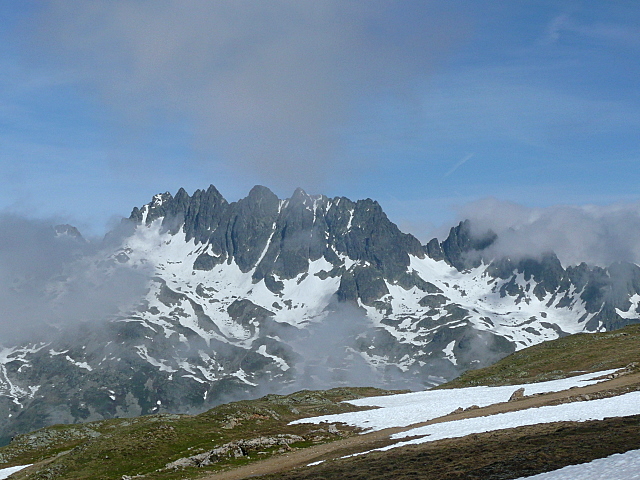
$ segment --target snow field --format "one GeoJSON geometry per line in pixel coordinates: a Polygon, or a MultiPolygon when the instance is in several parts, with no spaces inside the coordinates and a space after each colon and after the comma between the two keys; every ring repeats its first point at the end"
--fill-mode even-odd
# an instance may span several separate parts
{"type": "Polygon", "coordinates": [[[436,418],[450,413],[459,407],[466,408],[475,405],[482,407],[507,401],[513,393],[520,388],[525,388],[525,395],[566,390],[575,387],[586,386],[603,381],[595,379],[614,372],[616,370],[608,370],[556,380],[531,384],[496,387],[476,387],[442,390],[430,390],[397,395],[370,397],[346,402],[359,406],[381,407],[379,409],[316,417],[297,420],[291,423],[344,423],[373,431],[396,427],[404,427],[436,418]]]}
{"type": "Polygon", "coordinates": [[[561,480],[627,480],[640,479],[640,450],[633,450],[622,454],[615,454],[605,458],[597,459],[591,462],[582,464],[568,466],[557,470],[528,477],[522,477],[516,480],[561,480]]]}
{"type": "MultiPolygon", "coordinates": [[[[527,293],[523,301],[515,300],[511,297],[501,297],[498,290],[507,280],[494,279],[486,274],[486,264],[464,273],[459,272],[445,263],[436,261],[427,257],[423,259],[411,257],[410,269],[415,270],[422,278],[431,282],[443,290],[452,301],[471,312],[468,319],[477,329],[490,331],[515,341],[518,350],[547,340],[558,338],[558,332],[548,326],[548,322],[558,325],[564,332],[571,333],[583,332],[584,322],[575,321],[587,313],[582,303],[578,302],[567,308],[554,308],[562,299],[561,295],[551,304],[554,294],[549,294],[540,300],[533,294],[527,293]],[[535,328],[538,333],[534,334],[521,328],[525,324],[535,328]],[[486,317],[491,318],[495,324],[491,326],[482,321],[486,317]]],[[[522,273],[517,275],[516,284],[528,293],[535,284],[531,278],[528,282],[522,273]]],[[[419,308],[417,304],[413,308],[419,308]]]]}
{"type": "MultiPolygon", "coordinates": [[[[214,319],[223,336],[249,348],[253,339],[250,333],[229,319],[225,308],[236,298],[246,298],[265,308],[273,310],[274,296],[261,282],[253,284],[252,271],[242,273],[235,263],[218,265],[211,271],[193,271],[193,261],[203,252],[209,253],[209,246],[186,241],[183,234],[172,235],[162,231],[160,218],[148,226],[139,226],[126,244],[132,264],[153,266],[158,276],[164,279],[169,287],[198,301],[208,316],[214,319]],[[199,284],[215,287],[215,304],[200,299],[194,288],[199,284]]],[[[410,269],[442,289],[450,300],[469,311],[469,317],[463,321],[453,322],[462,326],[470,323],[479,330],[488,330],[515,341],[518,349],[558,337],[558,332],[549,326],[544,320],[557,325],[566,333],[576,333],[583,330],[584,324],[575,321],[583,315],[583,306],[575,305],[560,309],[547,305],[551,297],[541,300],[529,294],[524,301],[501,297],[495,289],[500,287],[498,279],[488,283],[484,265],[463,274],[441,261],[410,256],[410,269]],[[535,334],[521,328],[525,323],[535,330],[535,334]],[[484,318],[493,318],[494,326],[484,322],[484,318]]],[[[322,258],[309,264],[308,274],[283,282],[282,300],[290,302],[289,307],[274,310],[274,320],[294,325],[321,320],[329,299],[339,286],[339,277],[322,280],[314,274],[322,270],[329,271],[334,267],[322,258]]],[[[386,299],[393,307],[394,316],[405,314],[425,314],[429,309],[418,304],[424,293],[415,288],[408,290],[388,284],[390,294],[386,299]]],[[[384,315],[369,306],[367,313],[377,326],[385,329],[403,343],[415,343],[426,332],[408,325],[397,331],[394,327],[380,323],[384,315]]],[[[528,291],[531,280],[526,282],[520,274],[516,283],[528,291]]],[[[195,330],[206,339],[216,337],[215,332],[195,330]]],[[[167,309],[149,296],[150,305],[162,311],[167,309]]],[[[347,269],[353,260],[344,258],[347,269]]],[[[261,255],[266,253],[270,243],[270,238],[261,255]]],[[[455,357],[452,352],[448,357],[455,364],[455,357]]]]}
{"type": "Polygon", "coordinates": [[[636,391],[615,397],[550,406],[546,406],[488,416],[465,419],[420,427],[390,436],[393,440],[415,436],[423,437],[399,443],[380,449],[385,450],[412,444],[419,444],[447,438],[457,438],[476,433],[480,433],[523,426],[564,421],[570,421],[581,422],[591,420],[600,420],[611,417],[622,417],[640,414],[640,392],[636,391]]]}
{"type": "MultiPolygon", "coordinates": [[[[504,401],[518,388],[525,388],[525,395],[538,393],[559,391],[600,382],[596,378],[611,374],[613,369],[554,381],[504,387],[479,387],[419,392],[389,396],[364,398],[348,402],[355,405],[380,407],[375,410],[303,419],[291,423],[343,422],[350,425],[366,428],[370,431],[393,427],[401,427],[425,421],[449,413],[457,406],[467,407],[473,404],[485,406],[504,401]]],[[[579,422],[635,415],[640,415],[640,390],[615,397],[533,408],[517,411],[440,423],[415,428],[390,436],[399,442],[374,451],[382,451],[449,438],[458,438],[473,434],[537,424],[565,421],[579,422]]],[[[640,479],[640,449],[622,454],[617,454],[585,464],[569,466],[558,470],[526,478],[526,480],[617,480],[640,479]]],[[[348,456],[362,455],[370,452],[363,452],[348,456]]]]}
{"type": "Polygon", "coordinates": [[[0,480],[5,479],[6,479],[11,475],[31,465],[25,465],[23,466],[17,466],[0,469],[0,480]]]}
{"type": "MultiPolygon", "coordinates": [[[[196,244],[195,240],[186,241],[184,232],[173,235],[161,228],[162,219],[158,219],[149,225],[139,225],[135,233],[122,244],[132,266],[152,270],[156,279],[145,299],[149,308],[128,321],[138,321],[152,330],[160,327],[167,338],[176,333],[178,325],[194,331],[208,343],[215,340],[251,350],[259,336],[259,324],[243,325],[231,318],[227,308],[238,299],[246,299],[272,312],[274,321],[302,328],[309,324],[323,321],[327,314],[325,308],[339,287],[340,276],[322,279],[317,273],[330,271],[335,267],[324,258],[309,263],[308,271],[293,279],[281,279],[283,288],[279,295],[274,295],[263,282],[254,283],[252,276],[254,269],[243,273],[235,262],[216,265],[211,271],[193,270],[194,261],[202,252],[216,256],[210,244],[196,244]],[[176,305],[163,303],[160,297],[161,283],[184,297],[176,305]],[[211,321],[201,321],[192,304],[197,304],[211,321]]],[[[389,293],[382,299],[392,307],[391,319],[399,322],[383,322],[388,315],[384,309],[364,306],[373,327],[383,329],[401,343],[421,348],[428,344],[427,337],[440,329],[466,327],[501,335],[514,342],[517,349],[559,337],[556,325],[564,332],[575,333],[583,330],[585,323],[575,321],[585,313],[581,302],[575,302],[566,308],[556,308],[561,296],[551,305],[552,293],[541,300],[531,293],[536,283],[520,274],[515,281],[525,294],[521,297],[501,297],[499,290],[502,284],[510,280],[494,279],[486,274],[486,264],[467,272],[460,272],[444,262],[410,256],[409,272],[414,272],[443,291],[448,303],[457,304],[468,312],[466,318],[440,322],[448,313],[445,307],[427,315],[433,308],[419,305],[426,293],[416,287],[409,289],[387,282],[389,293]]],[[[404,371],[416,363],[408,356],[399,360],[377,355],[372,351],[363,351],[359,355],[374,368],[392,364],[404,371]]],[[[158,368],[178,370],[178,358],[155,351],[141,352],[139,356],[158,368]]],[[[262,349],[257,352],[272,361],[277,368],[285,372],[291,367],[285,360],[262,349]]],[[[456,357],[456,341],[451,341],[442,354],[455,366],[460,362],[456,357]]],[[[276,223],[272,227],[271,236],[265,245],[260,258],[264,257],[273,239],[276,223]]],[[[356,262],[342,254],[338,254],[347,269],[356,262]]],[[[212,374],[217,377],[229,374],[216,369],[212,374]]],[[[207,377],[196,373],[197,381],[208,381],[207,377]]],[[[192,370],[200,371],[194,364],[192,370]]]]}

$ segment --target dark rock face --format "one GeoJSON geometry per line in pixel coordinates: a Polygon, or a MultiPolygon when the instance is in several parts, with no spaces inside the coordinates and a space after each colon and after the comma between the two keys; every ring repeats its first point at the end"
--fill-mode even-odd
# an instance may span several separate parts
{"type": "Polygon", "coordinates": [[[449,235],[440,245],[441,249],[438,249],[432,240],[427,246],[427,251],[431,251],[435,260],[441,257],[457,269],[461,271],[479,266],[482,258],[480,254],[473,254],[476,252],[480,252],[491,245],[497,237],[495,233],[489,231],[480,236],[473,236],[471,230],[471,225],[469,220],[465,220],[455,227],[451,228],[449,235]]]}
{"type": "Polygon", "coordinates": [[[271,311],[257,305],[246,299],[236,300],[227,308],[227,310],[231,318],[240,324],[246,326],[263,321],[268,317],[274,315],[271,311]]]}
{"type": "Polygon", "coordinates": [[[584,302],[587,314],[594,314],[586,325],[588,331],[617,329],[639,320],[632,318],[621,318],[616,309],[627,311],[631,305],[629,298],[640,291],[640,266],[628,263],[616,263],[606,268],[588,266],[585,262],[575,266],[568,266],[565,270],[554,252],[549,252],[538,258],[523,258],[516,260],[504,257],[500,258],[487,257],[484,251],[496,241],[497,237],[491,230],[480,236],[473,236],[471,229],[471,223],[467,219],[451,229],[449,236],[441,243],[436,239],[432,239],[424,248],[427,255],[435,260],[443,260],[462,272],[468,269],[477,267],[483,263],[487,266],[486,272],[495,279],[507,280],[501,286],[499,292],[502,297],[514,297],[523,302],[530,293],[541,300],[551,295],[550,304],[558,300],[558,307],[570,307],[576,296],[584,302]],[[516,280],[520,273],[526,282],[531,282],[532,291],[525,290],[516,280]]]}
{"type": "Polygon", "coordinates": [[[419,303],[421,306],[435,308],[441,307],[443,305],[450,299],[441,294],[436,294],[434,295],[428,295],[422,298],[419,303]]]}
{"type": "Polygon", "coordinates": [[[425,247],[426,254],[431,258],[437,261],[445,260],[445,254],[439,241],[437,238],[432,238],[425,247]]]}
{"type": "Polygon", "coordinates": [[[62,235],[70,237],[78,240],[84,242],[85,240],[84,238],[76,227],[68,224],[61,224],[54,227],[55,234],[58,236],[62,236],[62,235]]]}
{"type": "Polygon", "coordinates": [[[209,271],[213,269],[219,262],[219,257],[215,257],[208,254],[204,253],[199,255],[195,261],[193,266],[194,270],[202,270],[209,271]]]}
{"type": "Polygon", "coordinates": [[[206,191],[198,190],[191,197],[181,188],[174,198],[168,193],[156,195],[150,205],[132,210],[130,221],[148,224],[162,217],[162,226],[172,233],[183,230],[187,239],[209,245],[212,253],[201,253],[193,267],[198,270],[211,270],[218,264],[235,262],[244,273],[254,268],[253,278],[255,282],[264,280],[270,290],[277,292],[281,289],[274,277],[291,279],[307,271],[309,262],[323,258],[336,267],[340,267],[347,257],[363,266],[349,271],[338,294],[341,300],[361,300],[367,305],[387,293],[383,278],[395,282],[400,282],[407,288],[416,285],[426,288],[426,283],[418,277],[407,275],[410,254],[423,259],[426,251],[415,237],[401,232],[386,216],[377,202],[369,199],[353,202],[343,197],[331,199],[323,196],[310,196],[298,188],[290,199],[281,202],[267,187],[255,186],[246,198],[229,204],[214,187],[210,186],[206,191]]]}
{"type": "Polygon", "coordinates": [[[342,276],[340,286],[337,292],[338,299],[343,302],[348,301],[354,302],[359,299],[366,305],[372,305],[377,300],[389,293],[387,286],[382,275],[376,269],[369,267],[355,267],[342,276]]]}

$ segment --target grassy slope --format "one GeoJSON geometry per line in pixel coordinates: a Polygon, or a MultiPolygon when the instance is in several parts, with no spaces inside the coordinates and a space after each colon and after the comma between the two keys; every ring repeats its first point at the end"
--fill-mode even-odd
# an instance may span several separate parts
{"type": "MultiPolygon", "coordinates": [[[[283,447],[263,448],[248,452],[248,456],[237,458],[230,457],[212,466],[179,470],[162,470],[168,462],[203,452],[236,440],[283,434],[301,435],[305,439],[290,446],[294,448],[332,441],[341,437],[326,431],[319,431],[316,425],[286,425],[291,421],[302,417],[358,410],[358,408],[340,401],[389,393],[375,388],[338,388],[320,392],[304,391],[285,396],[269,395],[257,400],[236,402],[223,405],[196,416],[160,414],[129,419],[117,419],[77,425],[58,425],[17,437],[12,443],[0,450],[1,467],[42,462],[37,471],[26,470],[15,475],[15,478],[43,479],[48,478],[91,479],[121,479],[123,475],[144,474],[146,479],[174,479],[246,463],[264,457],[283,447]]],[[[341,427],[341,435],[349,435],[354,430],[341,427]]]]}
{"type": "Polygon", "coordinates": [[[525,383],[530,383],[567,377],[582,372],[590,372],[624,367],[633,362],[640,362],[640,325],[632,325],[615,331],[591,334],[578,334],[539,344],[511,354],[495,364],[486,368],[468,371],[456,379],[437,388],[456,388],[480,385],[507,385],[525,383]]]}

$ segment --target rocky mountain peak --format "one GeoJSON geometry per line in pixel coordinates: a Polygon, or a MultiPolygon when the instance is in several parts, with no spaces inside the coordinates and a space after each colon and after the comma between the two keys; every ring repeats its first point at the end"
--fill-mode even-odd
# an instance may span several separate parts
{"type": "Polygon", "coordinates": [[[482,251],[492,245],[498,237],[493,231],[487,231],[480,235],[472,233],[472,226],[470,220],[465,220],[460,222],[457,226],[451,228],[448,237],[440,243],[436,238],[432,239],[425,247],[427,255],[436,260],[444,260],[451,265],[460,271],[479,266],[483,259],[482,251]]]}
{"type": "Polygon", "coordinates": [[[296,188],[289,200],[290,204],[295,204],[299,203],[306,204],[311,201],[312,201],[312,199],[302,188],[298,187],[299,188],[296,188]]]}
{"type": "Polygon", "coordinates": [[[55,225],[54,229],[55,235],[59,237],[63,236],[75,239],[80,241],[85,242],[84,238],[76,227],[68,224],[55,225]]]}
{"type": "Polygon", "coordinates": [[[173,196],[166,194],[155,196],[151,203],[133,210],[130,219],[136,223],[148,225],[162,217],[162,225],[173,234],[183,230],[188,241],[192,239],[209,246],[208,250],[200,254],[193,268],[199,270],[211,270],[214,266],[234,261],[244,273],[254,269],[254,281],[266,280],[272,289],[277,291],[278,283],[273,279],[274,275],[284,279],[293,278],[307,271],[310,262],[323,258],[337,268],[344,264],[345,258],[361,263],[364,268],[371,268],[396,281],[404,275],[409,264],[409,255],[424,258],[424,249],[415,237],[401,232],[387,217],[378,202],[371,199],[352,201],[343,197],[330,200],[323,195],[311,196],[299,187],[290,198],[282,201],[268,188],[259,185],[252,188],[247,197],[229,204],[212,185],[206,192],[198,190],[190,197],[182,188],[173,196]]]}

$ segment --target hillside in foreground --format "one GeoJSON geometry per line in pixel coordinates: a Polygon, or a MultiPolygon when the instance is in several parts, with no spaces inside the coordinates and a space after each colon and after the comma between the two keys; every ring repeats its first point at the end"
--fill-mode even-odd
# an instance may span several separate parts
{"type": "Polygon", "coordinates": [[[590,334],[578,334],[539,344],[514,353],[490,366],[476,370],[470,370],[439,388],[457,388],[481,385],[507,385],[536,382],[566,377],[577,372],[592,372],[601,370],[622,368],[631,363],[640,361],[640,325],[633,325],[615,331],[590,334]]]}
{"type": "Polygon", "coordinates": [[[422,428],[452,429],[467,422],[535,412],[538,417],[545,409],[576,407],[581,413],[598,410],[600,402],[621,400],[640,391],[640,373],[634,363],[640,360],[640,327],[636,325],[612,332],[568,337],[517,352],[491,367],[466,374],[457,381],[457,386],[509,384],[491,400],[487,394],[479,393],[480,405],[470,405],[472,390],[443,389],[395,395],[375,389],[335,389],[327,391],[305,391],[286,396],[270,395],[257,400],[226,404],[199,415],[153,415],[130,419],[117,419],[77,425],[59,425],[16,437],[9,446],[0,449],[0,467],[35,463],[10,478],[31,479],[119,479],[134,478],[159,479],[197,478],[230,479],[264,474],[270,479],[345,478],[360,479],[391,478],[458,478],[509,479],[532,474],[640,448],[640,413],[589,421],[569,415],[555,421],[473,433],[459,437],[389,448],[413,438],[429,438],[417,433],[422,428]],[[572,379],[529,386],[520,399],[508,401],[518,385],[605,370],[609,373],[603,378],[569,388],[572,379]],[[377,417],[400,418],[401,411],[422,409],[421,420],[409,419],[405,426],[371,428],[377,417]],[[333,415],[338,421],[317,424],[290,422],[320,415],[333,415]],[[441,413],[436,412],[433,394],[443,396],[446,403],[441,413]],[[420,395],[430,395],[431,400],[417,404],[420,395]],[[364,452],[371,453],[349,458],[341,457],[364,452]],[[351,420],[364,417],[365,425],[351,420]]]}

